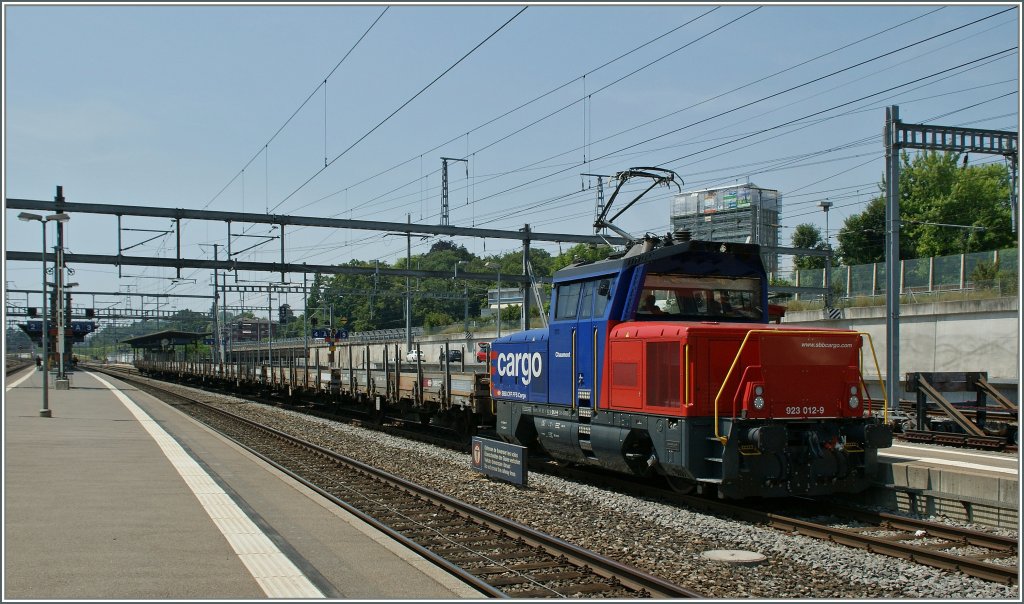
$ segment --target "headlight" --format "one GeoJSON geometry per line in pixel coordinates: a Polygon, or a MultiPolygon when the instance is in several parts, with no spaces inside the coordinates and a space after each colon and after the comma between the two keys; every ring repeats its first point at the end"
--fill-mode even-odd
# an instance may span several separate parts
{"type": "Polygon", "coordinates": [[[856,395],[858,391],[858,389],[856,385],[854,385],[850,387],[850,394],[852,395],[856,395]]]}
{"type": "Polygon", "coordinates": [[[764,408],[765,402],[764,398],[760,396],[756,396],[753,401],[753,405],[755,409],[760,410],[764,408]]]}
{"type": "Polygon", "coordinates": [[[761,396],[763,393],[763,388],[760,384],[754,387],[754,392],[756,396],[761,396]]]}
{"type": "Polygon", "coordinates": [[[848,403],[851,409],[855,409],[859,406],[860,402],[858,397],[856,396],[851,396],[848,401],[848,403]]]}

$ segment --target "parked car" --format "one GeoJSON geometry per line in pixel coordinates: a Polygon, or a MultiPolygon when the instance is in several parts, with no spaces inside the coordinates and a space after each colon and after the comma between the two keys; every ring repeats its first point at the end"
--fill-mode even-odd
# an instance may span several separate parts
{"type": "Polygon", "coordinates": [[[477,362],[483,363],[487,362],[489,357],[490,347],[490,343],[486,342],[478,342],[477,347],[476,358],[477,362]]]}
{"type": "MultiPolygon", "coordinates": [[[[462,362],[462,351],[459,349],[449,349],[448,354],[448,362],[462,362]]],[[[439,353],[438,359],[440,363],[444,364],[444,353],[443,348],[439,353]]]]}
{"type": "Polygon", "coordinates": [[[421,350],[417,349],[414,349],[407,352],[406,360],[410,362],[423,361],[424,357],[421,350]]]}

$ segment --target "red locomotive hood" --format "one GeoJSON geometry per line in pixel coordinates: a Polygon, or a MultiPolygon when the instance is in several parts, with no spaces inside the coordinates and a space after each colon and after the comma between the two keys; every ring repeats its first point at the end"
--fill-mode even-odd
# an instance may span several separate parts
{"type": "MultiPolygon", "coordinates": [[[[610,337],[620,338],[681,336],[685,334],[698,335],[731,335],[742,336],[751,330],[781,332],[793,332],[806,331],[807,327],[792,325],[763,324],[757,323],[657,321],[627,321],[616,325],[609,330],[610,337]]],[[[814,332],[825,332],[848,333],[851,331],[844,329],[815,327],[814,332]]]]}

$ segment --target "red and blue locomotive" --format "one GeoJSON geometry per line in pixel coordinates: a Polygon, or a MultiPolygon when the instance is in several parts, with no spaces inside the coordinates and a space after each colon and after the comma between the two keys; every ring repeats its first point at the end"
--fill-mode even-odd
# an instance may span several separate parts
{"type": "Polygon", "coordinates": [[[490,351],[489,367],[498,434],[503,440],[542,450],[557,461],[605,468],[637,475],[661,474],[679,491],[716,489],[720,497],[814,495],[865,490],[874,471],[878,449],[892,445],[892,427],[872,414],[861,370],[864,349],[861,334],[847,330],[802,329],[768,323],[767,275],[757,245],[688,240],[684,233],[678,238],[644,238],[618,257],[566,267],[554,275],[548,328],[523,331],[495,340],[490,351]]]}

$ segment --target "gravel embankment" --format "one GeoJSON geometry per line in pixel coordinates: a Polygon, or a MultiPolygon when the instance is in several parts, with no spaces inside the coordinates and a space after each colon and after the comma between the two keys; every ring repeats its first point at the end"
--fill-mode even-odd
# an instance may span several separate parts
{"type": "Polygon", "coordinates": [[[259,404],[223,397],[234,412],[300,436],[307,440],[564,539],[717,598],[839,598],[1006,599],[1019,600],[1019,587],[989,583],[955,572],[949,572],[757,526],[689,511],[678,507],[614,493],[534,473],[525,488],[491,480],[469,469],[469,455],[259,404]],[[704,560],[701,552],[721,549],[752,550],[768,557],[758,566],[735,566],[704,560]]]}

